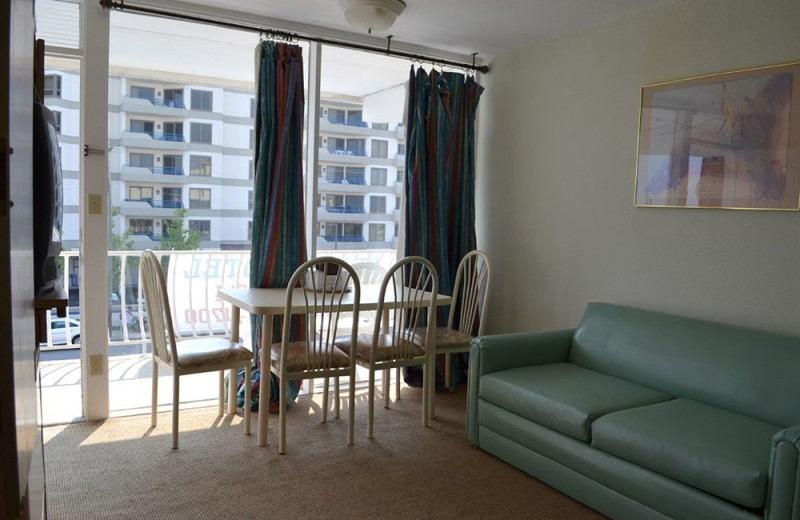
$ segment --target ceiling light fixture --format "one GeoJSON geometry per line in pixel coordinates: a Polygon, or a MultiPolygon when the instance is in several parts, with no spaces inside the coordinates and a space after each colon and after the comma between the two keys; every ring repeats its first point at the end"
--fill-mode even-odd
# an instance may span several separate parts
{"type": "Polygon", "coordinates": [[[405,2],[401,0],[340,0],[340,5],[345,18],[349,25],[355,28],[366,32],[370,34],[387,30],[394,24],[397,18],[406,6],[405,2]]]}

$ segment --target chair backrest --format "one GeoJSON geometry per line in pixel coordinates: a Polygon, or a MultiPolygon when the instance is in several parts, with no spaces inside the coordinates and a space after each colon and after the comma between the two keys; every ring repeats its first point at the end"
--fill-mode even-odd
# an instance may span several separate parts
{"type": "Polygon", "coordinates": [[[416,349],[412,348],[412,343],[418,343],[417,330],[426,329],[426,345],[431,343],[435,319],[436,297],[438,290],[438,273],[430,261],[420,256],[409,256],[398,261],[388,270],[381,284],[377,313],[373,336],[373,353],[388,315],[383,311],[388,310],[389,330],[392,337],[392,359],[397,360],[409,359],[415,356],[416,349]]]}
{"type": "Polygon", "coordinates": [[[154,355],[168,362],[177,359],[177,354],[174,331],[166,282],[163,273],[159,260],[153,251],[148,249],[143,252],[140,258],[140,283],[142,283],[150,330],[151,341],[154,355]]]}
{"type": "Polygon", "coordinates": [[[352,266],[356,273],[362,285],[371,284],[376,284],[381,283],[386,273],[386,268],[375,262],[361,262],[352,264],[352,266]]]}
{"type": "Polygon", "coordinates": [[[471,335],[475,334],[475,323],[478,319],[478,326],[477,335],[481,335],[484,328],[489,290],[491,281],[491,269],[488,257],[483,251],[473,250],[466,254],[458,265],[453,291],[453,302],[451,306],[448,321],[448,328],[452,329],[456,328],[461,332],[471,335]]]}
{"type": "Polygon", "coordinates": [[[347,312],[352,312],[354,318],[347,333],[355,345],[357,327],[358,307],[361,292],[359,280],[352,266],[340,259],[332,257],[320,257],[305,262],[294,273],[289,282],[289,287],[301,289],[298,291],[287,290],[282,330],[282,363],[287,359],[287,346],[292,341],[300,341],[305,343],[304,371],[326,370],[332,367],[335,338],[339,335],[340,316],[347,312]],[[301,298],[305,313],[297,314],[292,312],[292,308],[297,305],[296,298],[301,298]],[[353,302],[354,310],[342,310],[346,302],[353,302]],[[296,339],[292,337],[292,327],[299,329],[296,339]]]}

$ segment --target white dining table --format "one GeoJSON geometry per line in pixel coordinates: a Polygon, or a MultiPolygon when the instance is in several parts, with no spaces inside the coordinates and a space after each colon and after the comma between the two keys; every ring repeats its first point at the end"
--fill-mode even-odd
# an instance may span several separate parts
{"type": "MultiPolygon", "coordinates": [[[[232,305],[231,320],[231,338],[237,341],[239,337],[239,325],[241,309],[253,315],[262,315],[261,338],[272,338],[272,317],[284,313],[287,288],[219,288],[218,297],[232,305]]],[[[380,284],[361,285],[359,311],[375,311],[378,307],[380,292],[380,284]]],[[[266,446],[266,434],[268,406],[259,407],[258,446],[266,446]]],[[[294,288],[292,314],[305,314],[305,300],[302,296],[304,289],[294,288]]],[[[355,308],[355,292],[349,292],[342,295],[341,312],[352,312],[355,308]]],[[[270,349],[268,345],[260,350],[260,365],[266,373],[270,374],[270,349]]],[[[229,384],[228,413],[233,414],[236,408],[236,384],[229,384]]],[[[435,306],[446,306],[452,303],[451,295],[436,294],[435,306]]],[[[395,298],[390,286],[387,291],[384,303],[385,310],[394,308],[395,298]]],[[[261,385],[269,384],[269,380],[261,373],[261,385]]],[[[236,381],[235,372],[228,380],[232,382],[236,381]]],[[[423,299],[430,299],[432,295],[428,293],[423,299]]],[[[435,312],[432,324],[435,328],[435,312]]]]}

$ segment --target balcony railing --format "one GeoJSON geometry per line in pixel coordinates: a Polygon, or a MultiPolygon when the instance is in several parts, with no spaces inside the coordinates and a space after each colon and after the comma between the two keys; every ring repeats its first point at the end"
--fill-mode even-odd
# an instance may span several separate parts
{"type": "Polygon", "coordinates": [[[144,168],[148,170],[153,174],[182,176],[185,175],[185,171],[183,168],[175,167],[158,167],[135,165],[126,164],[123,166],[133,168],[144,168]]]}
{"type": "Polygon", "coordinates": [[[180,133],[164,133],[144,131],[137,130],[131,129],[130,132],[132,133],[149,135],[152,139],[160,141],[185,142],[184,134],[180,133]]]}
{"type": "Polygon", "coordinates": [[[366,150],[352,150],[337,148],[333,149],[327,149],[329,153],[336,155],[352,156],[367,157],[366,150]]]}
{"type": "Polygon", "coordinates": [[[325,210],[331,213],[343,213],[354,214],[365,213],[365,210],[363,206],[349,205],[343,206],[326,206],[325,210]]]}
{"type": "Polygon", "coordinates": [[[186,109],[185,103],[181,100],[166,100],[154,98],[147,98],[131,96],[126,96],[127,98],[132,99],[137,99],[150,102],[154,106],[171,108],[186,109]]]}
{"type": "Polygon", "coordinates": [[[358,127],[368,127],[368,123],[361,121],[349,121],[345,119],[341,118],[336,118],[322,117],[321,119],[330,123],[334,125],[340,125],[358,127]]]}
{"type": "Polygon", "coordinates": [[[365,242],[363,235],[358,235],[322,235],[320,236],[328,242],[365,242]]]}
{"type": "Polygon", "coordinates": [[[140,198],[141,199],[126,198],[125,201],[128,202],[143,202],[148,203],[151,207],[156,208],[179,209],[184,207],[182,201],[161,200],[157,200],[140,198]]]}
{"type": "Polygon", "coordinates": [[[328,182],[334,184],[341,184],[348,185],[346,184],[361,185],[366,185],[366,181],[364,176],[349,176],[345,178],[338,177],[326,176],[325,179],[328,182]]]}

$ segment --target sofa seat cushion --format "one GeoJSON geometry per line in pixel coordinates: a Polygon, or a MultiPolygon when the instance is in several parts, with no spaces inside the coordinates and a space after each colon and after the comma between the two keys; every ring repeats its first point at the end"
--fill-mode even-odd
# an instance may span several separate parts
{"type": "Polygon", "coordinates": [[[628,408],[656,403],[671,399],[669,395],[632,383],[567,363],[548,364],[522,367],[495,372],[482,376],[480,384],[480,398],[525,418],[569,436],[586,442],[590,441],[592,421],[608,413],[628,408]]]}
{"type": "Polygon", "coordinates": [[[769,423],[686,399],[678,399],[648,406],[616,412],[597,419],[592,426],[592,446],[673,479],[746,507],[757,509],[764,507],[772,436],[784,428],[769,423]]]}

